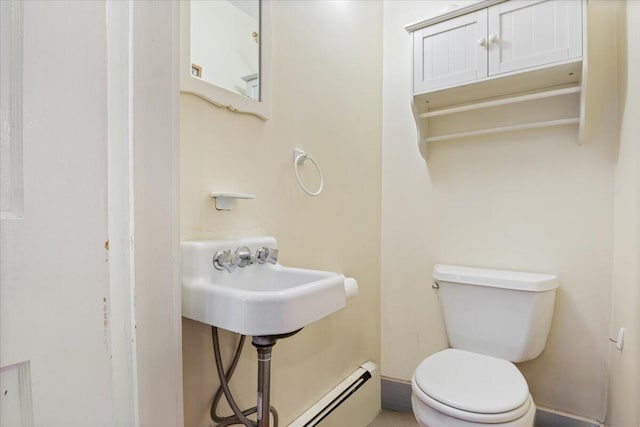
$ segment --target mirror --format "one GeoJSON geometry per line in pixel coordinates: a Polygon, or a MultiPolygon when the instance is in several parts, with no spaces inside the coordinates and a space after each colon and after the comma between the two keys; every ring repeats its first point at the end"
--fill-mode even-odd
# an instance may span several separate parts
{"type": "Polygon", "coordinates": [[[181,60],[180,65],[181,91],[194,94],[216,105],[228,108],[232,111],[253,114],[263,119],[269,119],[269,86],[270,25],[269,0],[191,0],[181,2],[181,60]]]}

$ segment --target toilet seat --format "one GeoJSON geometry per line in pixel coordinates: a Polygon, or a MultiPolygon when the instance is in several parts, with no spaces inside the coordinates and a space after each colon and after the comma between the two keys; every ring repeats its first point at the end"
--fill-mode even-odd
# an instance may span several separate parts
{"type": "Polygon", "coordinates": [[[456,349],[447,349],[425,359],[417,368],[412,381],[412,387],[415,397],[439,412],[460,419],[478,423],[503,423],[525,416],[532,403],[525,379],[513,364],[505,360],[456,349]]]}
{"type": "Polygon", "coordinates": [[[412,380],[412,386],[413,398],[418,400],[434,410],[444,415],[461,420],[479,424],[496,424],[507,423],[518,419],[525,416],[533,405],[530,395],[524,404],[514,410],[495,414],[486,414],[463,411],[443,404],[432,398],[425,393],[415,384],[415,376],[412,380]]]}

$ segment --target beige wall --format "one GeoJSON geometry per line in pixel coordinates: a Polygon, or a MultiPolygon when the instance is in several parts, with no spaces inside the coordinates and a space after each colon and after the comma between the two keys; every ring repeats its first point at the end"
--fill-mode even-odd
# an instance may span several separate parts
{"type": "Polygon", "coordinates": [[[640,81],[637,70],[640,69],[640,48],[637,42],[640,38],[640,31],[637,25],[640,21],[640,1],[619,2],[618,50],[619,60],[618,64],[620,136],[620,143],[615,174],[615,204],[613,294],[611,336],[615,337],[620,326],[626,328],[625,344],[622,353],[612,346],[611,357],[610,387],[607,425],[613,427],[640,426],[640,331],[638,327],[640,323],[640,145],[640,81]]]}
{"type": "MultiPolygon", "coordinates": [[[[379,361],[380,332],[379,309],[381,128],[382,6],[377,2],[273,2],[272,6],[273,32],[272,83],[273,87],[272,118],[266,121],[220,109],[192,95],[181,95],[181,231],[183,239],[230,238],[245,236],[274,235],[279,241],[281,263],[285,265],[336,271],[358,278],[360,293],[345,309],[306,328],[296,336],[279,342],[274,349],[272,403],[281,413],[281,426],[292,420],[366,360],[379,361]],[[293,147],[300,147],[312,155],[321,165],[325,179],[325,191],[317,198],[308,197],[296,184],[292,168],[293,147]],[[215,211],[210,191],[236,191],[256,194],[256,200],[239,201],[231,212],[215,211]]],[[[183,319],[183,346],[185,425],[192,427],[211,425],[208,417],[210,400],[217,386],[209,327],[183,319]]],[[[379,410],[379,384],[377,380],[368,382],[326,425],[366,425],[379,410]]],[[[248,344],[232,384],[242,407],[255,405],[256,363],[254,348],[248,344]]],[[[225,361],[236,339],[230,335],[224,334],[225,361]]]]}
{"type": "Polygon", "coordinates": [[[402,25],[435,15],[450,2],[391,1],[384,3],[383,123],[382,290],[382,376],[409,381],[416,366],[429,355],[448,346],[436,293],[431,288],[431,271],[435,262],[559,274],[560,283],[553,324],[545,352],[538,359],[520,365],[537,404],[602,420],[605,415],[613,239],[613,173],[616,127],[616,94],[611,89],[611,76],[616,74],[615,39],[609,36],[615,9],[608,2],[589,2],[589,54],[591,58],[588,106],[589,138],[579,146],[576,127],[554,128],[430,144],[429,161],[424,161],[418,151],[416,132],[410,108],[410,40],[402,25]]]}

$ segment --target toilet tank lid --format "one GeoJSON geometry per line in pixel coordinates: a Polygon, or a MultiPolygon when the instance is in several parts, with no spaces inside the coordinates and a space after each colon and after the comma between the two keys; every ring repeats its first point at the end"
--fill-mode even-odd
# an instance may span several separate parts
{"type": "Polygon", "coordinates": [[[534,273],[500,270],[478,268],[461,266],[438,264],[433,268],[433,278],[438,281],[475,285],[508,289],[533,292],[542,292],[556,289],[559,285],[558,284],[557,276],[552,274],[534,273]]]}

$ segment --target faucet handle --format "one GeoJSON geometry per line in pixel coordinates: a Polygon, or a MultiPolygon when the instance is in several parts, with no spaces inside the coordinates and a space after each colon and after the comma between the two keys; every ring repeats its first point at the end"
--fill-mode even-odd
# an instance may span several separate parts
{"type": "Polygon", "coordinates": [[[278,249],[274,248],[262,247],[256,251],[255,261],[259,264],[263,264],[267,262],[273,264],[277,264],[278,258],[278,249]]]}
{"type": "Polygon", "coordinates": [[[235,270],[238,265],[237,256],[235,253],[230,250],[224,251],[219,251],[214,254],[212,262],[214,267],[218,270],[225,270],[231,273],[235,270]]]}
{"type": "Polygon", "coordinates": [[[256,262],[256,257],[252,255],[252,254],[249,248],[245,246],[241,246],[235,250],[235,254],[237,258],[239,267],[243,268],[256,262]]]}
{"type": "Polygon", "coordinates": [[[278,253],[279,253],[278,249],[274,248],[269,248],[268,251],[267,261],[272,264],[277,264],[278,260],[278,253]]]}
{"type": "Polygon", "coordinates": [[[267,247],[260,247],[256,252],[255,259],[256,257],[256,262],[259,264],[263,264],[267,261],[269,254],[269,248],[267,247]]]}

